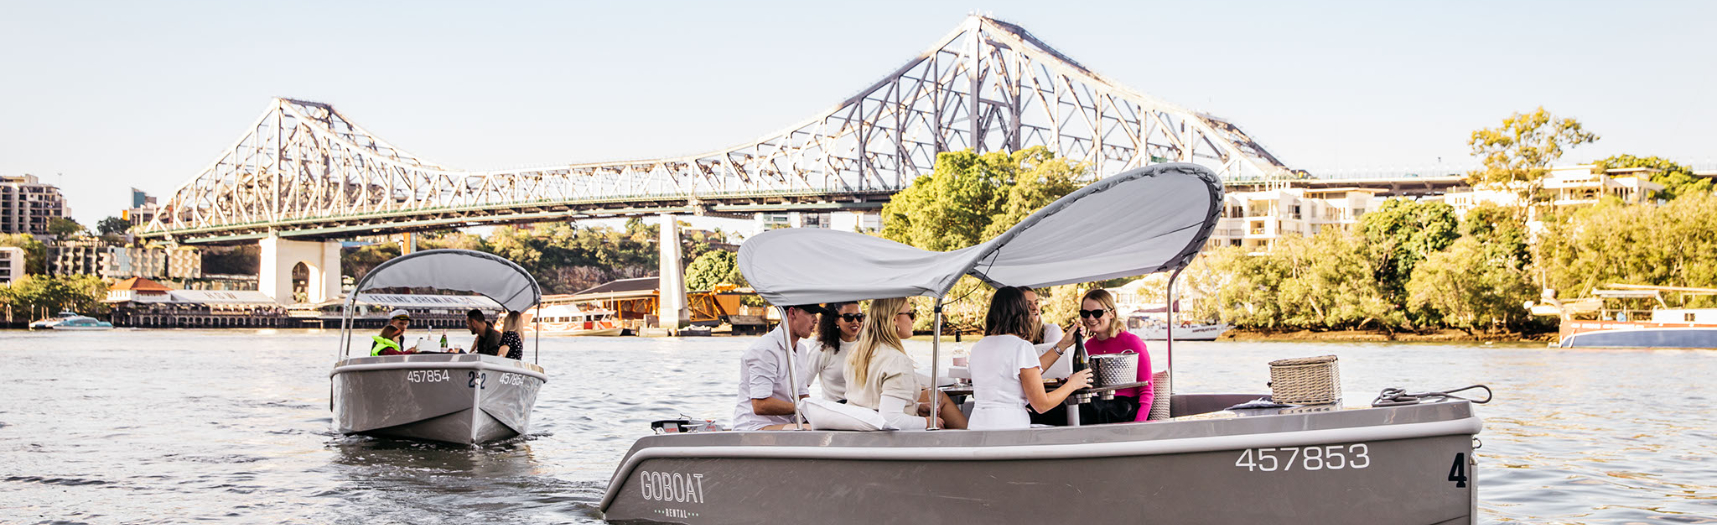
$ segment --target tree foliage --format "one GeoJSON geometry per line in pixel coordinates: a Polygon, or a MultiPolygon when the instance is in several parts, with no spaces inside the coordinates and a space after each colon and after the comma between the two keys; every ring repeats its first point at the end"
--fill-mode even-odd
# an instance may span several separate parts
{"type": "Polygon", "coordinates": [[[46,273],[46,255],[47,251],[45,243],[38,240],[32,235],[27,233],[20,233],[16,234],[0,234],[0,247],[16,247],[24,250],[26,263],[25,268],[26,273],[37,274],[46,273]]]}
{"type": "Polygon", "coordinates": [[[60,217],[55,217],[48,220],[47,231],[48,233],[57,237],[77,236],[85,233],[85,227],[70,218],[60,217]]]}
{"type": "Polygon", "coordinates": [[[1544,233],[1539,236],[1540,263],[1545,271],[1546,287],[1557,290],[1561,298],[1578,297],[1601,285],[1619,283],[1670,286],[1717,287],[1717,226],[1717,196],[1710,192],[1696,192],[1682,195],[1662,206],[1632,206],[1608,202],[1574,212],[1564,221],[1548,222],[1544,233]]]}
{"type": "Polygon", "coordinates": [[[106,236],[123,234],[130,230],[131,226],[130,222],[119,217],[110,216],[100,220],[97,224],[97,230],[100,235],[106,236]]]}
{"type": "Polygon", "coordinates": [[[741,287],[748,286],[738,267],[736,254],[725,250],[711,250],[697,257],[685,270],[687,289],[694,291],[705,291],[712,290],[718,285],[729,284],[741,287]]]}
{"type": "Polygon", "coordinates": [[[1712,187],[1712,181],[1706,178],[1695,176],[1689,167],[1658,157],[1636,157],[1632,155],[1623,154],[1609,157],[1595,162],[1594,171],[1601,172],[1617,168],[1653,168],[1661,171],[1651,175],[1649,181],[1665,186],[1665,190],[1660,194],[1663,199],[1672,199],[1678,196],[1698,192],[1709,192],[1712,187]]]}
{"type": "Polygon", "coordinates": [[[1516,113],[1504,119],[1500,127],[1475,130],[1470,137],[1468,143],[1473,155],[1481,159],[1483,167],[1468,174],[1468,182],[1474,186],[1495,185],[1519,190],[1528,205],[1540,197],[1544,177],[1549,171],[1550,166],[1570,148],[1598,140],[1600,136],[1586,131],[1579,122],[1571,118],[1558,118],[1540,107],[1529,113],[1516,113]]]}
{"type": "MultiPolygon", "coordinates": [[[[933,173],[918,177],[911,186],[895,195],[883,210],[882,237],[926,250],[949,251],[976,245],[1002,233],[1039,209],[1080,187],[1088,176],[1088,167],[1056,157],[1049,149],[1039,146],[1011,153],[997,152],[978,154],[968,151],[940,153],[933,173]]],[[[993,290],[969,276],[958,281],[946,296],[944,321],[951,330],[979,331],[993,290]]],[[[915,303],[920,312],[918,326],[922,330],[933,324],[932,303],[925,301],[915,303]]],[[[1046,294],[1077,294],[1078,288],[1070,286],[1056,288],[1046,294]]],[[[1040,297],[1046,303],[1068,302],[1066,298],[1040,297]]]]}
{"type": "Polygon", "coordinates": [[[1240,326],[1274,329],[1375,329],[1396,330],[1408,326],[1401,308],[1388,299],[1381,282],[1374,278],[1382,269],[1370,255],[1362,239],[1341,229],[1329,228],[1311,237],[1289,235],[1278,239],[1274,249],[1262,255],[1250,255],[1239,247],[1224,247],[1205,253],[1208,260],[1189,270],[1188,281],[1203,289],[1215,282],[1215,291],[1201,289],[1208,299],[1200,302],[1224,321],[1240,326]]]}
{"type": "Polygon", "coordinates": [[[1376,272],[1374,276],[1384,292],[1396,298],[1404,293],[1406,284],[1418,263],[1451,244],[1459,234],[1459,224],[1453,206],[1438,202],[1415,202],[1399,198],[1386,200],[1379,208],[1361,216],[1358,227],[1370,252],[1376,272]]]}
{"type": "Polygon", "coordinates": [[[11,307],[16,314],[27,315],[51,316],[62,310],[71,310],[88,315],[104,314],[108,307],[100,301],[105,297],[107,286],[99,277],[88,275],[54,276],[34,274],[19,278],[0,290],[0,303],[11,307]]]}

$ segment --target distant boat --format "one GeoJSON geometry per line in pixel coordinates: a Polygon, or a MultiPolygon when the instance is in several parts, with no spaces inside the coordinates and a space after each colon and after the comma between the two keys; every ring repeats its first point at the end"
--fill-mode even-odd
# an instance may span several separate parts
{"type": "Polygon", "coordinates": [[[1717,289],[1616,284],[1611,284],[1609,289],[1592,290],[1593,297],[1563,302],[1546,293],[1545,304],[1528,303],[1527,308],[1536,315],[1555,315],[1561,317],[1559,341],[1551,346],[1564,348],[1610,347],[1623,348],[1717,348],[1717,308],[1671,308],[1662,298],[1663,292],[1679,293],[1684,296],[1717,295],[1717,289]],[[1612,301],[1651,300],[1656,304],[1649,312],[1624,308],[1608,309],[1603,301],[1607,299],[1612,301]],[[1574,319],[1575,315],[1592,315],[1597,319],[1574,319]]]}
{"type": "Polygon", "coordinates": [[[84,316],[76,316],[67,318],[49,328],[60,331],[99,331],[112,330],[114,327],[111,323],[84,316]]]}
{"type": "Polygon", "coordinates": [[[562,304],[542,307],[539,311],[528,311],[525,323],[527,329],[535,330],[538,325],[535,321],[541,319],[541,335],[592,336],[621,336],[623,329],[612,311],[598,308],[590,309],[580,308],[576,305],[562,304]]]}
{"type": "Polygon", "coordinates": [[[69,310],[63,310],[54,317],[35,321],[28,325],[28,329],[49,329],[75,331],[85,331],[108,330],[113,328],[112,324],[81,315],[69,310]]]}
{"type": "MultiPolygon", "coordinates": [[[[1162,305],[1151,305],[1136,310],[1129,314],[1126,320],[1129,331],[1142,340],[1151,341],[1166,341],[1169,335],[1165,320],[1157,315],[1167,311],[1162,305]]],[[[1187,323],[1177,324],[1173,332],[1174,339],[1178,341],[1214,341],[1233,326],[1218,322],[1216,323],[1187,323]]]]}

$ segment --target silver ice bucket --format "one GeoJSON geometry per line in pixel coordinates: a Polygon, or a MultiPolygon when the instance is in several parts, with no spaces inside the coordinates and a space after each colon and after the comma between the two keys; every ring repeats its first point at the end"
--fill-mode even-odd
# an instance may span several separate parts
{"type": "Polygon", "coordinates": [[[1098,387],[1137,382],[1139,355],[1130,349],[1121,353],[1094,355],[1088,356],[1092,367],[1094,386],[1098,387]]]}

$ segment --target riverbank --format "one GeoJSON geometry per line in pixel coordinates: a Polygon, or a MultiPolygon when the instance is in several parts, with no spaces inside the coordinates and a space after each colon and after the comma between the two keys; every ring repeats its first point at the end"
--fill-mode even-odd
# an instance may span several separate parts
{"type": "Polygon", "coordinates": [[[1495,334],[1479,333],[1470,334],[1460,330],[1451,329],[1428,332],[1390,332],[1379,330],[1346,330],[1324,331],[1302,330],[1294,331],[1235,328],[1223,334],[1218,340],[1235,342],[1254,341],[1309,341],[1332,342],[1548,342],[1556,336],[1554,332],[1532,334],[1512,333],[1499,333],[1495,334]]]}

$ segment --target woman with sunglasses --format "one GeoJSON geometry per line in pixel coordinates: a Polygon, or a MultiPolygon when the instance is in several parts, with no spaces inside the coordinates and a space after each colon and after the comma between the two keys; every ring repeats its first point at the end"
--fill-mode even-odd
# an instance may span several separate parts
{"type": "Polygon", "coordinates": [[[1046,393],[1041,374],[1063,356],[1057,352],[1045,352],[1040,356],[1028,339],[1042,327],[1033,325],[1029,304],[1023,291],[1015,286],[998,289],[993,297],[986,316],[985,337],[972,347],[969,360],[974,396],[974,407],[969,429],[980,430],[1020,429],[1031,427],[1031,419],[1028,410],[1043,413],[1061,405],[1074,391],[1090,386],[1090,370],[1081,370],[1070,375],[1065,385],[1046,393]]]}
{"type": "Polygon", "coordinates": [[[865,315],[856,301],[825,304],[826,312],[820,319],[817,336],[817,344],[808,362],[809,367],[804,379],[807,389],[814,379],[821,381],[822,397],[831,401],[846,402],[846,380],[844,371],[846,358],[856,346],[865,315]]]}
{"type": "MultiPolygon", "coordinates": [[[[847,394],[849,404],[878,411],[891,426],[905,430],[926,429],[928,425],[930,390],[920,380],[913,360],[905,353],[902,340],[913,336],[912,329],[916,314],[908,298],[876,299],[870,302],[856,346],[847,358],[845,372],[848,387],[847,394]]],[[[940,403],[938,419],[942,428],[964,429],[968,426],[965,416],[947,396],[938,393],[936,399],[940,403]]]]}
{"type": "MultiPolygon", "coordinates": [[[[1150,382],[1152,378],[1151,361],[1144,342],[1125,329],[1125,323],[1118,319],[1113,296],[1104,289],[1090,290],[1082,297],[1079,323],[1075,329],[1086,338],[1085,347],[1089,355],[1115,354],[1130,350],[1139,355],[1136,382],[1150,382]]],[[[1147,420],[1155,392],[1150,384],[1144,387],[1117,390],[1112,400],[1095,399],[1081,406],[1081,421],[1090,424],[1131,422],[1147,420]]],[[[1053,350],[1064,353],[1072,348],[1075,337],[1066,337],[1053,350]]]]}

